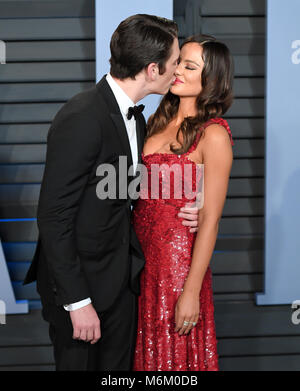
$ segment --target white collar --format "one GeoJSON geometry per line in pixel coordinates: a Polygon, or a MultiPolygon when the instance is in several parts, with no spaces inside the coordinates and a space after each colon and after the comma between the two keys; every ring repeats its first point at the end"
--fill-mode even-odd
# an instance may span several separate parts
{"type": "Polygon", "coordinates": [[[135,105],[134,103],[112,77],[110,73],[106,74],[106,79],[112,90],[122,113],[123,113],[126,117],[128,112],[128,108],[135,105]]]}

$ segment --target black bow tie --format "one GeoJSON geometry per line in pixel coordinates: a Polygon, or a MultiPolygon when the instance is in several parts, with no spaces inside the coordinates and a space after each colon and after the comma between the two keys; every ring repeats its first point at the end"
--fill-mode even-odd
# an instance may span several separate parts
{"type": "Polygon", "coordinates": [[[145,106],[142,104],[138,106],[129,107],[128,110],[127,117],[129,121],[134,115],[135,119],[136,119],[138,114],[142,113],[142,110],[143,112],[145,106]]]}

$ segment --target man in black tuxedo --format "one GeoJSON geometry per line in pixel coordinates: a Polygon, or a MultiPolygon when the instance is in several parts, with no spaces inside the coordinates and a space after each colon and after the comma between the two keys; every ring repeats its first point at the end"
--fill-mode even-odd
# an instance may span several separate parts
{"type": "MultiPolygon", "coordinates": [[[[94,87],[71,98],[60,110],[55,117],[48,133],[46,163],[40,194],[37,217],[39,232],[37,248],[30,268],[23,284],[37,280],[37,289],[41,297],[43,318],[50,323],[49,334],[54,346],[56,370],[130,370],[135,345],[137,298],[139,291],[139,276],[144,264],[143,254],[130,220],[133,197],[99,199],[96,191],[97,185],[104,175],[98,175],[97,168],[103,164],[112,164],[116,170],[117,195],[119,189],[118,184],[130,183],[132,176],[120,178],[119,157],[127,157],[126,173],[131,165],[134,171],[140,161],[145,134],[145,121],[140,108],[134,104],[150,93],[166,94],[173,80],[179,54],[176,24],[172,21],[148,15],[135,15],[123,21],[114,33],[111,40],[111,70],[94,87]]],[[[195,220],[187,223],[194,226],[195,220]]]]}

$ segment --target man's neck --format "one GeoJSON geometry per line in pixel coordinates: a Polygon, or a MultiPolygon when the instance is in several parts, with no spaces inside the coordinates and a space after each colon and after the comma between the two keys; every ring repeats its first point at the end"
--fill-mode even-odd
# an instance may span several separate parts
{"type": "Polygon", "coordinates": [[[114,80],[126,94],[135,104],[149,94],[149,93],[145,87],[145,82],[141,76],[142,75],[138,75],[134,78],[136,79],[127,78],[123,80],[116,78],[112,76],[114,80]]]}

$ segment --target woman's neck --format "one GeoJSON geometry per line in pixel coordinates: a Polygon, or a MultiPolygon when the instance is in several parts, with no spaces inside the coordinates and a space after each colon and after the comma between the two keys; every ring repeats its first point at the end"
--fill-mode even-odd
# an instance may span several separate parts
{"type": "Polygon", "coordinates": [[[185,117],[192,117],[196,116],[197,112],[196,107],[196,101],[195,97],[188,97],[182,98],[181,96],[178,109],[176,116],[176,124],[181,124],[185,117]]]}

